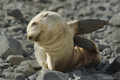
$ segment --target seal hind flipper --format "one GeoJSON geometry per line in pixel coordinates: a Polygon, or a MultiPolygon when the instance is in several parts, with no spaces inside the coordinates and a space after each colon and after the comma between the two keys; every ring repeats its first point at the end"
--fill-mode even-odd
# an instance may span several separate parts
{"type": "Polygon", "coordinates": [[[96,44],[91,40],[88,39],[80,36],[74,36],[74,45],[82,48],[89,53],[85,53],[90,57],[87,58],[91,58],[91,62],[85,65],[84,67],[87,68],[96,67],[101,63],[101,59],[99,53],[99,51],[96,44]],[[97,57],[97,60],[96,57],[95,59],[96,55],[100,57],[97,57]]]}
{"type": "Polygon", "coordinates": [[[74,35],[86,34],[92,32],[101,28],[105,25],[107,24],[107,22],[103,20],[95,19],[84,19],[86,20],[76,21],[68,22],[68,24],[72,29],[73,27],[74,33],[74,35]]]}
{"type": "Polygon", "coordinates": [[[83,37],[79,36],[74,36],[74,45],[78,46],[84,49],[89,52],[96,53],[97,52],[95,47],[96,47],[94,42],[93,41],[83,37]]]}

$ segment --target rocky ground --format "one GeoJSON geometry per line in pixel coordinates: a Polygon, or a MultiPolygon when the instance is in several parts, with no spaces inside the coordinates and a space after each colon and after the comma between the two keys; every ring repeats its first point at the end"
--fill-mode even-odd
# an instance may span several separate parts
{"type": "Polygon", "coordinates": [[[117,65],[113,63],[111,68],[108,69],[108,66],[112,63],[114,59],[120,55],[120,0],[0,0],[0,80],[120,80],[120,56],[117,60],[117,65]],[[101,55],[102,59],[102,63],[98,67],[94,68],[89,68],[89,69],[82,67],[78,69],[69,71],[64,73],[55,71],[51,71],[46,69],[41,69],[41,68],[36,61],[33,52],[33,43],[30,43],[27,39],[26,29],[29,21],[37,14],[42,11],[47,11],[45,10],[49,10],[57,12],[63,16],[67,19],[67,21],[77,20],[90,19],[102,19],[108,21],[108,25],[103,27],[103,28],[93,32],[85,35],[87,37],[93,40],[97,43],[100,50],[101,55]],[[107,68],[107,73],[106,71],[107,68]]]}

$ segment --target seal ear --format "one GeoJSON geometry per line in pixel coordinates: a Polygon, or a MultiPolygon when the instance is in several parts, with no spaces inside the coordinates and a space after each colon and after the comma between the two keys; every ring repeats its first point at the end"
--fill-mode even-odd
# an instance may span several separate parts
{"type": "Polygon", "coordinates": [[[84,19],[86,20],[76,21],[68,22],[68,24],[72,29],[73,27],[74,33],[74,35],[86,34],[92,32],[101,28],[105,25],[107,24],[107,22],[103,20],[95,19],[84,19]]]}

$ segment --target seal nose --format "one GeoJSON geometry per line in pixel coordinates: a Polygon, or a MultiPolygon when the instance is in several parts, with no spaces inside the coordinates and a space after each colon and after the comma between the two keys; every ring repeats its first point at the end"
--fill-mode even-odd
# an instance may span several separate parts
{"type": "Polygon", "coordinates": [[[29,40],[33,40],[32,39],[31,35],[30,37],[28,37],[29,40]]]}

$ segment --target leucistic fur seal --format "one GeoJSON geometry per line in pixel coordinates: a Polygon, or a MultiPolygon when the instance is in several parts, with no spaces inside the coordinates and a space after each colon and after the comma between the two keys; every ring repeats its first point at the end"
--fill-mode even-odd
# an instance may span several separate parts
{"type": "Polygon", "coordinates": [[[32,42],[34,42],[34,50],[35,56],[38,62],[41,66],[43,68],[47,68],[51,70],[55,70],[64,72],[71,69],[77,68],[81,66],[95,66],[100,64],[101,60],[99,51],[97,46],[93,41],[82,37],[77,35],[93,32],[98,29],[103,27],[106,23],[105,21],[101,20],[93,19],[89,19],[81,21],[77,21],[67,22],[62,16],[57,13],[49,11],[45,11],[40,13],[31,20],[28,25],[27,30],[27,35],[28,39],[32,42]]]}

